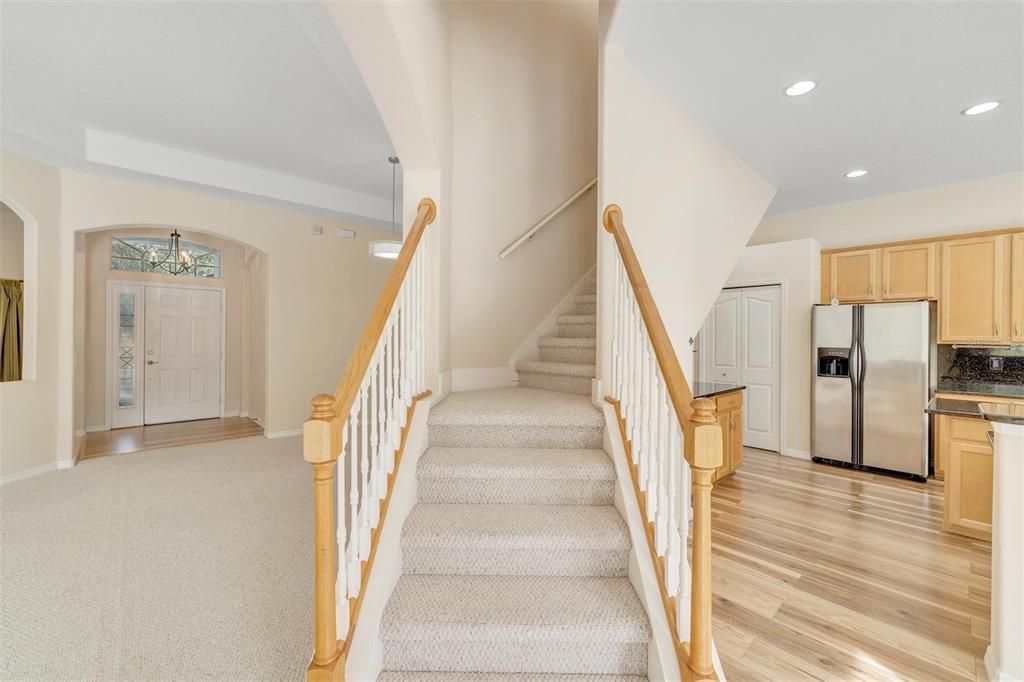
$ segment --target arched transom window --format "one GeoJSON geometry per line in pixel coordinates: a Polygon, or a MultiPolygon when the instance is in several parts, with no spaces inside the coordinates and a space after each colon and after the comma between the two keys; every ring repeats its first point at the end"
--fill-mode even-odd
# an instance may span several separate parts
{"type": "Polygon", "coordinates": [[[195,265],[181,272],[175,272],[175,260],[169,257],[171,244],[169,239],[156,236],[126,236],[111,238],[111,269],[120,271],[147,272],[205,278],[221,278],[221,250],[203,244],[182,240],[178,241],[180,253],[187,253],[195,265]]]}

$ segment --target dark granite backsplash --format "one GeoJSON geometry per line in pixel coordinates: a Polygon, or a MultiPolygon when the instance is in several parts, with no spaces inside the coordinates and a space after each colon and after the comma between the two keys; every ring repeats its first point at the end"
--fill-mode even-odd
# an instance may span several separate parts
{"type": "Polygon", "coordinates": [[[941,384],[943,379],[961,382],[972,382],[992,384],[1024,385],[1024,349],[1016,348],[955,348],[950,345],[939,344],[938,349],[938,376],[941,384]],[[1002,369],[996,369],[993,365],[1000,365],[1002,369]]]}

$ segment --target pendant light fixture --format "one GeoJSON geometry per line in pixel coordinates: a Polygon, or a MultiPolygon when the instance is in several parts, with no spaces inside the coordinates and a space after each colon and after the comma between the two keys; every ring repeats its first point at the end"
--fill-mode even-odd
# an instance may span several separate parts
{"type": "MultiPolygon", "coordinates": [[[[395,240],[386,240],[374,241],[370,243],[370,254],[375,257],[391,260],[397,259],[402,247],[402,242],[400,238],[395,240]]],[[[398,234],[398,228],[396,220],[397,206],[396,183],[397,166],[400,159],[396,156],[389,156],[388,160],[392,165],[392,220],[391,229],[398,234]]],[[[400,233],[395,236],[401,237],[400,233]]]]}
{"type": "Polygon", "coordinates": [[[154,270],[162,270],[172,275],[188,274],[190,270],[194,272],[196,261],[195,257],[188,249],[182,250],[180,246],[180,233],[175,229],[169,237],[166,255],[161,259],[155,246],[151,246],[145,253],[144,258],[154,270]]]}

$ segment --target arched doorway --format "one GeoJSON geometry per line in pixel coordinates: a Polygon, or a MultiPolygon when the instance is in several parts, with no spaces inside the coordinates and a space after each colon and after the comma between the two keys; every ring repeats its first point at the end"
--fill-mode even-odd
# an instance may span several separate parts
{"type": "Polygon", "coordinates": [[[265,413],[266,311],[267,256],[262,251],[206,231],[177,226],[130,225],[99,228],[79,233],[81,257],[76,258],[77,315],[81,315],[82,340],[75,354],[82,358],[82,412],[87,437],[79,459],[166,446],[262,434],[265,413]]]}

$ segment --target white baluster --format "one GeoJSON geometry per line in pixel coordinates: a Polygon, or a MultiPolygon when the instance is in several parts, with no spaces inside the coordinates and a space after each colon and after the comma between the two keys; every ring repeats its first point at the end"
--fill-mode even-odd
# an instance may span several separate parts
{"type": "Polygon", "coordinates": [[[336,470],[336,493],[335,500],[337,508],[336,540],[338,547],[338,556],[335,591],[335,623],[338,633],[347,633],[349,625],[349,611],[347,595],[348,582],[345,557],[346,538],[347,534],[345,519],[345,473],[344,460],[346,432],[343,424],[341,428],[341,445],[340,458],[336,470]]]}
{"type": "Polygon", "coordinates": [[[368,395],[370,388],[370,379],[368,375],[361,384],[359,398],[360,410],[362,417],[360,425],[361,457],[360,461],[361,473],[360,519],[361,525],[359,544],[359,558],[366,561],[369,557],[370,541],[370,513],[368,508],[371,486],[371,464],[370,451],[372,442],[369,433],[370,414],[368,406],[368,395]]]}
{"type": "Polygon", "coordinates": [[[373,418],[370,437],[371,449],[369,487],[365,495],[364,503],[368,508],[369,525],[371,529],[376,527],[379,519],[379,509],[376,503],[380,489],[379,476],[380,449],[381,437],[380,431],[381,419],[381,395],[382,389],[381,372],[382,364],[381,360],[382,350],[378,345],[369,370],[372,374],[372,382],[370,388],[370,400],[373,407],[373,418]]]}
{"type": "MultiPolygon", "coordinates": [[[[641,327],[638,333],[639,345],[638,349],[639,353],[637,372],[640,389],[636,431],[637,435],[635,447],[639,454],[638,484],[641,491],[648,491],[651,460],[651,455],[649,445],[649,419],[651,390],[649,384],[649,356],[647,340],[645,331],[641,327]]],[[[650,500],[653,495],[647,494],[646,510],[641,510],[645,516],[645,520],[650,520],[652,508],[650,500]]]]}
{"type": "Polygon", "coordinates": [[[618,397],[618,378],[619,374],[618,370],[619,342],[618,332],[619,326],[618,316],[619,308],[619,271],[616,261],[612,271],[612,305],[609,307],[612,312],[612,336],[611,361],[611,383],[609,392],[613,397],[618,397]]]}
{"type": "MultiPolygon", "coordinates": [[[[657,515],[660,501],[659,497],[658,484],[660,476],[660,464],[662,454],[658,447],[656,436],[658,413],[660,406],[656,381],[657,363],[649,337],[645,330],[645,353],[647,360],[646,375],[648,390],[647,401],[649,408],[647,419],[647,430],[649,441],[648,450],[649,454],[647,495],[648,519],[654,522],[657,528],[657,515]]],[[[657,552],[660,556],[664,554],[662,550],[657,552]]]]}
{"type": "Polygon", "coordinates": [[[377,452],[378,456],[375,464],[376,484],[374,495],[377,500],[381,499],[386,495],[387,479],[387,452],[388,448],[387,411],[387,392],[390,385],[387,373],[387,339],[386,327],[382,342],[377,372],[379,384],[377,407],[377,452]]]}
{"type": "Polygon", "coordinates": [[[665,408],[668,416],[667,431],[668,442],[666,452],[669,467],[667,495],[668,499],[668,518],[669,522],[668,537],[669,542],[666,563],[666,587],[670,596],[678,595],[679,589],[679,572],[681,539],[679,530],[680,526],[679,512],[680,506],[677,498],[679,487],[678,477],[680,468],[682,464],[682,450],[677,435],[678,425],[673,411],[666,400],[665,408]]]}
{"type": "Polygon", "coordinates": [[[355,400],[347,426],[348,434],[350,475],[349,492],[350,523],[351,533],[348,543],[348,551],[344,559],[339,555],[339,562],[348,559],[348,577],[347,594],[349,598],[358,596],[361,580],[360,548],[361,532],[359,509],[359,454],[358,421],[360,405],[355,400]]]}
{"type": "Polygon", "coordinates": [[[391,439],[389,444],[388,473],[394,472],[394,456],[400,444],[400,426],[403,420],[399,413],[403,411],[399,410],[400,396],[400,386],[399,382],[401,370],[400,343],[399,337],[400,311],[396,311],[392,321],[391,336],[391,391],[389,395],[389,401],[390,419],[389,428],[391,439]]]}
{"type": "Polygon", "coordinates": [[[657,517],[655,527],[655,539],[656,551],[659,556],[665,556],[667,551],[669,524],[668,516],[671,512],[668,507],[667,490],[669,471],[669,461],[672,455],[668,450],[668,437],[667,439],[669,413],[667,407],[667,396],[666,385],[659,369],[655,376],[657,387],[656,405],[657,409],[656,421],[658,464],[658,478],[656,488],[658,499],[657,517]]]}

